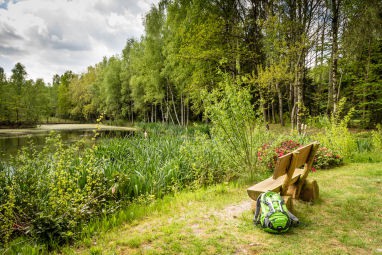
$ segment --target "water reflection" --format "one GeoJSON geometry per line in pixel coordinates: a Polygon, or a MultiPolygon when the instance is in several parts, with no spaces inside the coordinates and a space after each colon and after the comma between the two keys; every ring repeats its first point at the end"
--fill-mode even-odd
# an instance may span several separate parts
{"type": "MultiPolygon", "coordinates": [[[[43,133],[28,135],[24,135],[8,137],[0,137],[0,159],[5,160],[11,155],[15,156],[22,147],[29,146],[30,142],[34,144],[37,150],[42,149],[45,143],[46,139],[50,134],[50,132],[45,132],[47,133],[43,133]]],[[[94,130],[59,130],[54,133],[60,134],[62,139],[65,144],[70,144],[82,139],[83,138],[90,141],[94,136],[94,130]]],[[[133,135],[135,131],[115,130],[100,130],[97,139],[112,138],[126,138],[133,135]]]]}

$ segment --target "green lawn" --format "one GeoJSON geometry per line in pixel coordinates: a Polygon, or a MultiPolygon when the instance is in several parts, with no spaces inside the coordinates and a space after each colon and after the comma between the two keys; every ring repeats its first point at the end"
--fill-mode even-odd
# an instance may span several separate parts
{"type": "Polygon", "coordinates": [[[314,204],[300,202],[294,203],[295,215],[300,218],[302,224],[283,235],[277,235],[269,234],[253,226],[252,221],[251,202],[246,194],[246,185],[232,184],[221,185],[193,192],[182,192],[150,205],[143,208],[145,216],[115,228],[92,239],[85,240],[75,247],[69,247],[62,250],[64,254],[246,254],[382,254],[382,163],[368,164],[350,164],[339,168],[312,173],[309,177],[318,180],[320,188],[320,200],[314,204]]]}

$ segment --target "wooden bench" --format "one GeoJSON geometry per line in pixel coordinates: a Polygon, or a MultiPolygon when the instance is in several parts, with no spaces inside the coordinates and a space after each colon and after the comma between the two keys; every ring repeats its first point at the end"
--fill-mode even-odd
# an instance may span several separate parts
{"type": "Polygon", "coordinates": [[[248,188],[247,191],[249,197],[256,201],[259,195],[264,192],[269,191],[279,192],[283,197],[288,208],[292,209],[292,204],[291,199],[299,199],[311,201],[318,198],[318,186],[316,182],[307,182],[307,177],[312,168],[313,160],[319,146],[318,142],[315,142],[299,148],[292,152],[278,158],[274,169],[273,176],[248,188]]]}

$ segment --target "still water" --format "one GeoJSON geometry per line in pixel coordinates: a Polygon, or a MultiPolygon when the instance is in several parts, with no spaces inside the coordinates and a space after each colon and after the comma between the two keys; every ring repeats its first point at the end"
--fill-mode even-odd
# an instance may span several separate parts
{"type": "MultiPolygon", "coordinates": [[[[37,150],[42,149],[45,143],[46,139],[50,134],[50,131],[45,131],[47,132],[38,133],[15,135],[10,136],[10,135],[0,133],[0,160],[7,160],[11,155],[15,156],[22,147],[29,146],[30,143],[34,144],[37,150]]],[[[94,131],[89,129],[85,130],[77,130],[55,130],[54,132],[61,135],[62,141],[66,144],[70,144],[75,142],[83,138],[90,141],[94,136],[94,131]]],[[[98,130],[99,135],[96,139],[113,138],[115,137],[120,138],[125,138],[133,135],[134,131],[124,130],[98,130]]]]}

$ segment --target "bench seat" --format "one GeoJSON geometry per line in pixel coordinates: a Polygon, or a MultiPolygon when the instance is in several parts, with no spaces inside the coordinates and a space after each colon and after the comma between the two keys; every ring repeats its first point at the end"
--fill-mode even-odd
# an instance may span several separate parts
{"type": "MultiPolygon", "coordinates": [[[[280,176],[275,179],[272,177],[270,177],[261,182],[258,183],[252,186],[247,189],[247,192],[250,198],[254,199],[252,200],[257,200],[257,198],[261,193],[269,191],[280,192],[283,184],[287,176],[285,175],[281,175],[283,176],[280,176]]],[[[295,169],[295,170],[292,177],[291,176],[290,184],[297,182],[300,176],[303,175],[304,169],[295,169]]]]}

